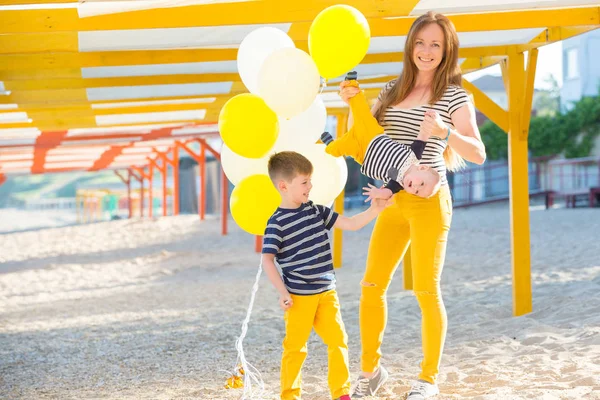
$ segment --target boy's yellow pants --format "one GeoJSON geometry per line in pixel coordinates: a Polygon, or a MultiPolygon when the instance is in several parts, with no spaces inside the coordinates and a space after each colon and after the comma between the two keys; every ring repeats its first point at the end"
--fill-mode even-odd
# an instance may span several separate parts
{"type": "Polygon", "coordinates": [[[452,211],[451,198],[448,186],[444,184],[436,195],[426,199],[415,196],[402,191],[395,196],[396,202],[381,213],[376,222],[369,246],[365,275],[361,283],[360,318],[361,341],[362,345],[361,368],[363,372],[373,372],[378,368],[381,356],[380,348],[387,320],[387,309],[386,292],[398,264],[403,257],[410,243],[411,253],[413,288],[422,313],[422,337],[423,359],[419,378],[432,383],[436,382],[446,334],[447,318],[440,288],[440,281],[445,257],[447,237],[451,222],[452,211]]]}
{"type": "MultiPolygon", "coordinates": [[[[380,126],[376,119],[372,114],[365,96],[362,91],[349,100],[349,105],[353,116],[354,122],[350,130],[326,146],[326,152],[334,157],[347,156],[353,157],[359,164],[363,164],[367,149],[370,142],[377,136],[384,133],[384,128],[380,126]]],[[[358,87],[357,81],[350,81],[350,86],[358,87]]]]}
{"type": "Polygon", "coordinates": [[[328,350],[328,381],[332,398],[335,399],[350,392],[347,337],[341,315],[338,296],[334,289],[320,294],[303,296],[292,294],[293,306],[284,313],[286,335],[283,344],[283,350],[281,372],[281,400],[296,400],[301,398],[301,369],[307,355],[307,342],[313,328],[327,346],[328,350]]]}

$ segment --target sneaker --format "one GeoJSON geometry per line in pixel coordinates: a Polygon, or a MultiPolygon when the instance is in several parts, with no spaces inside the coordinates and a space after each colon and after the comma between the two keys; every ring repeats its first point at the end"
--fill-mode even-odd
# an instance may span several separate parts
{"type": "Polygon", "coordinates": [[[376,373],[372,377],[368,378],[364,377],[360,375],[352,391],[352,397],[355,398],[363,398],[363,397],[375,395],[381,386],[387,381],[388,377],[388,373],[386,369],[382,366],[380,366],[376,373]]]}
{"type": "Polygon", "coordinates": [[[344,395],[340,397],[334,400],[351,400],[351,397],[348,395],[344,395]]]}
{"type": "Polygon", "coordinates": [[[406,400],[421,400],[429,398],[437,395],[440,393],[437,385],[421,380],[419,380],[414,382],[411,388],[406,400]]]}

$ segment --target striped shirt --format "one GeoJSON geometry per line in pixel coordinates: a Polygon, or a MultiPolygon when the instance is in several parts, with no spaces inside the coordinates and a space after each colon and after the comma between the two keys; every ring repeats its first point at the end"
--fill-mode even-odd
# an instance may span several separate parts
{"type": "Polygon", "coordinates": [[[368,177],[387,182],[390,178],[387,172],[392,168],[398,169],[398,180],[401,184],[405,172],[413,165],[418,163],[418,159],[414,152],[407,146],[396,142],[386,135],[380,135],[373,139],[369,144],[367,148],[363,165],[361,167],[361,172],[368,177]]]}
{"type": "MultiPolygon", "coordinates": [[[[456,86],[449,86],[441,99],[433,105],[426,105],[405,109],[401,109],[393,107],[388,107],[385,113],[383,120],[384,133],[396,141],[409,146],[416,139],[426,111],[431,110],[436,111],[447,126],[454,128],[451,118],[452,114],[458,109],[470,102],[470,100],[465,90],[456,86]]],[[[428,141],[420,163],[422,165],[428,165],[437,170],[440,175],[442,185],[447,184],[446,171],[446,167],[443,156],[443,153],[446,147],[446,142],[439,138],[431,137],[428,141]]],[[[384,93],[392,87],[396,80],[392,80],[383,88],[378,98],[380,101],[384,93]]]]}
{"type": "Polygon", "coordinates": [[[284,283],[289,292],[298,295],[309,295],[318,294],[335,288],[335,276],[333,268],[331,249],[327,232],[333,227],[338,217],[337,213],[326,207],[320,205],[316,205],[309,201],[296,209],[288,209],[278,208],[268,221],[263,240],[263,248],[262,253],[275,255],[275,259],[281,270],[284,283]]]}

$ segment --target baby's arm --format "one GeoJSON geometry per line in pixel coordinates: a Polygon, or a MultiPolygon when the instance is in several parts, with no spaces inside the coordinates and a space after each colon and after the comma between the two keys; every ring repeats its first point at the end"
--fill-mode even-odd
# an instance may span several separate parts
{"type": "MultiPolygon", "coordinates": [[[[396,192],[386,186],[379,188],[369,183],[367,187],[363,187],[363,195],[368,196],[365,202],[373,200],[380,199],[387,200],[391,198],[396,192]]],[[[395,183],[400,185],[397,182],[395,183]]]]}
{"type": "Polygon", "coordinates": [[[284,311],[292,307],[293,303],[292,299],[286,287],[285,286],[277,268],[274,261],[275,255],[268,253],[262,253],[262,265],[266,275],[273,285],[278,292],[280,297],[279,302],[280,306],[284,311]]]}
{"type": "Polygon", "coordinates": [[[368,184],[368,187],[363,187],[363,195],[368,196],[365,202],[370,201],[374,199],[381,199],[388,200],[395,194],[402,190],[402,186],[398,181],[398,170],[392,166],[388,171],[388,177],[389,179],[385,186],[378,188],[372,184],[368,184]]]}

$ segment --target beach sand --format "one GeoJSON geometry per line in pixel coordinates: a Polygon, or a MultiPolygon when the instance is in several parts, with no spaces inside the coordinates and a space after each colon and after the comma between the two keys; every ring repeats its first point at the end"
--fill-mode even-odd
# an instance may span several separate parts
{"type": "MultiPolygon", "coordinates": [[[[254,238],[230,223],[230,235],[220,236],[220,221],[214,216],[201,223],[197,216],[190,215],[149,220],[125,220],[0,234],[0,399],[238,399],[241,391],[222,389],[228,374],[222,371],[233,369],[236,358],[235,341],[240,332],[260,258],[254,251],[254,238]]],[[[455,210],[442,286],[450,324],[439,379],[442,399],[600,399],[600,209],[561,209],[531,212],[533,312],[521,317],[512,317],[510,229],[508,204],[455,210]]],[[[399,269],[388,293],[389,319],[383,346],[383,363],[392,375],[376,399],[402,399],[420,370],[420,313],[413,293],[402,290],[402,276],[399,269]]],[[[246,358],[262,372],[269,399],[277,399],[283,323],[274,289],[262,276],[245,344],[246,358]]],[[[372,224],[359,232],[344,233],[343,267],[337,271],[339,293],[349,340],[352,377],[359,373],[360,341],[358,323],[360,285],[372,224]]],[[[313,334],[304,371],[304,399],[329,399],[326,374],[326,348],[313,334]]],[[[20,226],[34,226],[22,220],[20,226]]]]}

